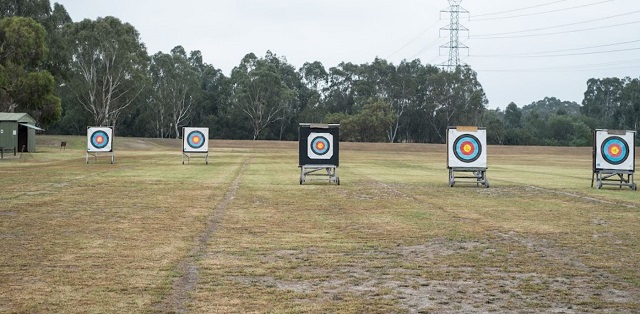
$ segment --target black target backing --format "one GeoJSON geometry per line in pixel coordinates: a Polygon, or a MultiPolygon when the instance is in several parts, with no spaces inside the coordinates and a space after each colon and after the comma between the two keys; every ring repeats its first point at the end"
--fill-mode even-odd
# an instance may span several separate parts
{"type": "Polygon", "coordinates": [[[299,166],[308,165],[330,165],[339,166],[339,124],[317,124],[301,123],[299,126],[299,166]],[[308,153],[311,143],[307,142],[311,133],[330,134],[333,136],[333,145],[329,149],[333,150],[333,154],[331,158],[327,159],[318,159],[310,158],[308,153]]]}

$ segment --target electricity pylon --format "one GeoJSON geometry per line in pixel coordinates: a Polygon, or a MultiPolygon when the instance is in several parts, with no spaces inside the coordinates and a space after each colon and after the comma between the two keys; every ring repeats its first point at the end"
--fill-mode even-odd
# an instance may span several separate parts
{"type": "Polygon", "coordinates": [[[440,31],[448,31],[450,39],[447,44],[440,46],[440,48],[445,48],[449,49],[449,54],[447,63],[441,65],[448,71],[453,71],[461,63],[460,56],[460,49],[468,49],[469,47],[460,42],[460,37],[459,39],[460,32],[469,32],[469,30],[464,26],[460,24],[460,14],[468,14],[468,11],[460,6],[461,0],[448,0],[450,6],[447,8],[441,11],[441,13],[450,13],[450,25],[440,28],[440,31]]]}

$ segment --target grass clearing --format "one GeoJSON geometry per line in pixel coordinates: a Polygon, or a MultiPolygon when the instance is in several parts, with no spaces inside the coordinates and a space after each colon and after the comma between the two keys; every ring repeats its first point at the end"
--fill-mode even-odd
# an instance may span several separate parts
{"type": "Polygon", "coordinates": [[[0,253],[0,312],[76,313],[167,312],[182,310],[194,313],[229,312],[305,313],[309,312],[444,313],[494,312],[637,313],[640,309],[640,200],[636,191],[612,188],[597,190],[590,187],[591,148],[489,147],[489,189],[467,185],[448,188],[445,145],[341,143],[340,186],[321,184],[298,185],[297,143],[214,141],[208,167],[199,158],[184,166],[180,162],[181,141],[121,138],[115,143],[116,164],[111,165],[106,157],[86,166],[84,158],[85,137],[40,136],[38,151],[32,158],[0,160],[0,253]],[[178,309],[167,299],[179,289],[186,296],[178,309]],[[188,275],[193,277],[193,285],[175,284],[188,275]],[[59,151],[59,141],[68,140],[67,150],[59,151]]]}

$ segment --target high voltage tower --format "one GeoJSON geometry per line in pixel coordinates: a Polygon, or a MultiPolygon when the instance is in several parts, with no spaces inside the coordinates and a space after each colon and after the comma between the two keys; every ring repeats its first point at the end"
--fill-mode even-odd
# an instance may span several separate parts
{"type": "Polygon", "coordinates": [[[460,15],[470,13],[459,5],[463,0],[448,0],[450,6],[442,11],[441,9],[441,13],[450,13],[450,25],[441,28],[440,31],[448,31],[450,36],[450,41],[446,44],[439,47],[449,49],[448,62],[441,65],[449,71],[453,71],[461,63],[460,58],[460,49],[468,49],[468,47],[460,42],[459,36],[460,32],[468,32],[469,30],[464,26],[460,24],[460,15]]]}

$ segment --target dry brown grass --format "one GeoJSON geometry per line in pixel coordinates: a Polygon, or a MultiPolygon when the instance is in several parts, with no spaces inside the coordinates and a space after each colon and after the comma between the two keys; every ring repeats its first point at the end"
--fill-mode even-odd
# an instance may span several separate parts
{"type": "Polygon", "coordinates": [[[31,159],[11,159],[0,162],[3,185],[0,198],[0,312],[74,313],[79,312],[158,312],[185,311],[197,313],[329,313],[458,313],[481,312],[516,313],[560,312],[565,313],[636,313],[640,311],[640,198],[631,189],[590,189],[591,148],[489,147],[489,189],[466,186],[447,187],[444,145],[341,143],[341,186],[322,184],[298,185],[297,143],[214,141],[209,167],[198,158],[189,165],[180,165],[179,140],[118,139],[115,166],[106,160],[84,165],[83,138],[71,138],[71,151],[59,152],[60,137],[41,137],[40,152],[31,159]],[[186,296],[180,306],[165,302],[181,288],[186,296]],[[179,283],[186,275],[196,279],[193,285],[179,283]]]}

